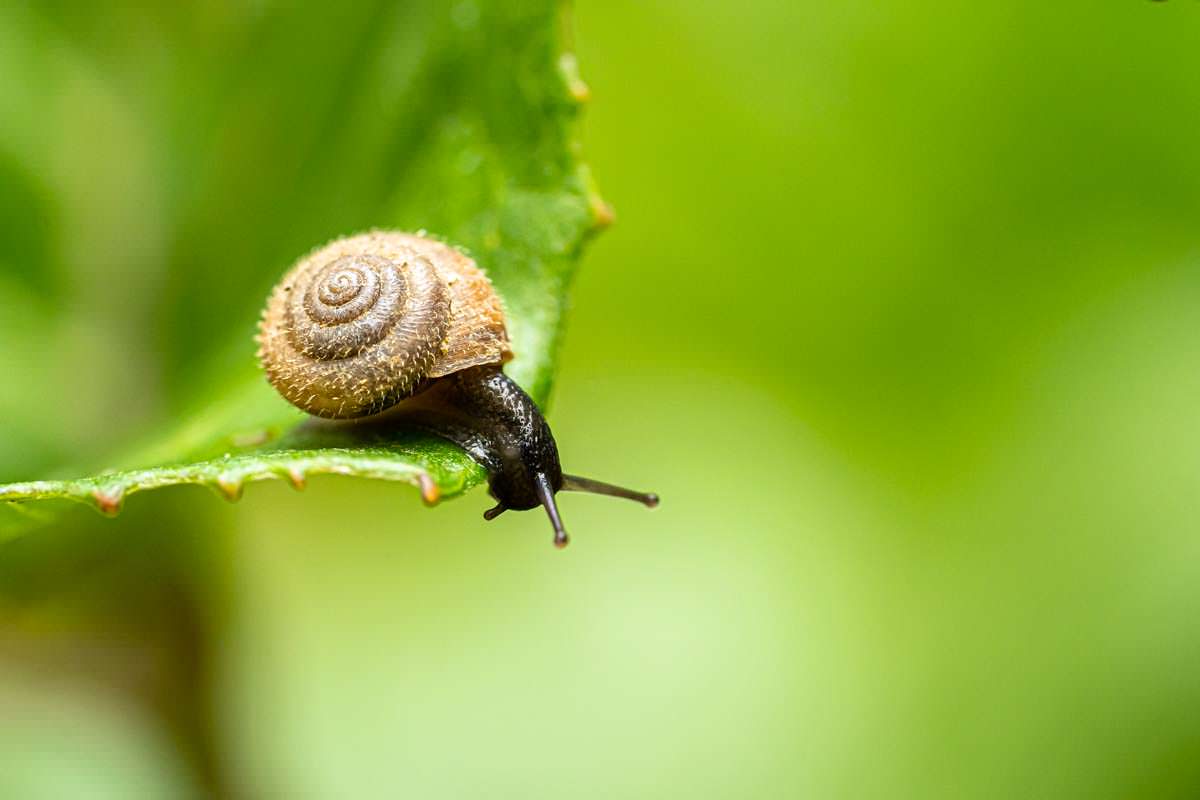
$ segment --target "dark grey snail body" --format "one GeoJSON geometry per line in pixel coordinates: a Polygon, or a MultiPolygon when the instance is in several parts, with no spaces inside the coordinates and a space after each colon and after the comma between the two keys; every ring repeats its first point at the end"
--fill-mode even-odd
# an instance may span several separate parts
{"type": "Polygon", "coordinates": [[[260,326],[260,358],[271,382],[288,401],[310,413],[328,418],[359,418],[388,411],[388,417],[419,426],[458,445],[488,471],[490,492],[499,503],[483,515],[489,520],[506,510],[546,509],[559,547],[568,542],[553,495],[561,490],[587,491],[632,499],[653,507],[658,497],[562,473],[556,442],[539,409],[529,396],[501,370],[511,354],[500,301],[483,273],[462,253],[427,237],[393,232],[374,232],[335,241],[302,259],[283,279],[270,298],[260,326]]]}

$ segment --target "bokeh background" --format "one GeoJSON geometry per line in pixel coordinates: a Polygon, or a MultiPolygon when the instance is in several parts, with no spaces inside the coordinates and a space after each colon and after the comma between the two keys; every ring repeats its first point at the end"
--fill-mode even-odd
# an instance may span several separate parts
{"type": "MultiPolygon", "coordinates": [[[[1048,797],[1196,797],[1200,792],[1200,393],[1200,5],[1190,2],[1008,3],[578,0],[574,41],[592,96],[585,123],[585,155],[619,222],[590,246],[578,278],[550,416],[569,469],[660,491],[657,511],[580,495],[563,498],[573,547],[553,551],[540,515],[508,515],[484,526],[482,491],[428,511],[405,486],[337,478],[316,479],[302,496],[281,484],[255,484],[237,506],[188,487],[135,496],[116,522],[80,509],[36,533],[0,545],[0,795],[7,797],[1048,797]]],[[[83,446],[101,454],[172,410],[220,321],[188,319],[188,285],[170,271],[161,219],[180,204],[201,203],[191,240],[207,248],[248,224],[280,225],[280,239],[308,243],[304,220],[222,220],[221,180],[194,192],[162,143],[190,135],[144,109],[178,110],[161,74],[192,70],[196,103],[219,105],[229,84],[217,42],[232,11],[218,3],[187,11],[188,50],[171,50],[154,36],[181,11],[131,1],[94,14],[64,4],[15,4],[0,15],[0,479],[33,478],[83,446]]],[[[352,25],[313,15],[292,46],[349,46],[352,25]]],[[[319,76],[273,76],[269,49],[256,78],[302,109],[319,76]]],[[[218,175],[271,166],[270,151],[222,152],[218,175]]],[[[375,7],[340,11],[369,29],[375,7]]]]}

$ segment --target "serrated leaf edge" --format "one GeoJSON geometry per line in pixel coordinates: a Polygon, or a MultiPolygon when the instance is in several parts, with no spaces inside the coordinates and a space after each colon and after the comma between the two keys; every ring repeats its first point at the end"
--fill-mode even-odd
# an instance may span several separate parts
{"type": "Polygon", "coordinates": [[[321,474],[348,475],[407,483],[417,488],[426,504],[433,505],[443,499],[461,494],[479,482],[478,470],[463,470],[454,474],[451,480],[436,480],[426,469],[385,456],[370,456],[354,450],[335,451],[323,450],[285,450],[264,454],[251,454],[214,459],[176,466],[157,467],[116,472],[78,479],[29,481],[0,486],[0,501],[13,505],[32,500],[61,498],[83,503],[108,516],[114,516],[120,512],[126,497],[137,492],[177,485],[197,485],[209,487],[231,502],[241,498],[245,484],[266,480],[285,480],[298,490],[305,488],[309,476],[321,474]]]}

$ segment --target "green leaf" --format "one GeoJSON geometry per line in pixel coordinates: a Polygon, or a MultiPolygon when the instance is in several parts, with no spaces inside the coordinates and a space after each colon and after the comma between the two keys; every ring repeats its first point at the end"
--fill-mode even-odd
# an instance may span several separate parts
{"type": "MultiPolygon", "coordinates": [[[[568,47],[566,12],[558,2],[425,2],[380,4],[344,17],[313,5],[298,11],[280,7],[229,21],[227,58],[169,65],[159,87],[141,76],[123,79],[118,44],[104,38],[122,30],[119,20],[94,29],[74,18],[21,20],[28,27],[60,25],[68,48],[106,67],[116,95],[123,89],[143,98],[151,122],[142,136],[138,114],[130,137],[161,151],[170,167],[145,193],[161,193],[161,252],[130,279],[159,274],[158,289],[144,293],[148,319],[167,319],[168,334],[146,353],[162,355],[154,380],[168,398],[180,398],[159,431],[136,447],[61,474],[85,476],[0,484],[0,529],[12,530],[47,517],[26,501],[65,498],[114,514],[131,493],[178,484],[201,484],[235,500],[247,482],[282,477],[302,487],[309,475],[331,473],[409,482],[430,502],[461,493],[485,478],[482,469],[454,446],[425,434],[308,418],[285,403],[266,382],[253,359],[253,328],[267,292],[291,261],[330,238],[372,228],[424,230],[464,248],[486,270],[505,302],[516,359],[505,369],[541,404],[548,398],[568,287],[583,244],[609,216],[578,154],[577,123],[585,92],[568,47]]],[[[8,146],[26,161],[37,163],[39,118],[31,114],[8,146]]],[[[113,212],[114,229],[92,235],[117,242],[138,234],[126,216],[113,212]]],[[[181,39],[198,34],[186,19],[163,19],[163,36],[181,39]]],[[[116,327],[114,351],[124,346],[116,327]]]]}

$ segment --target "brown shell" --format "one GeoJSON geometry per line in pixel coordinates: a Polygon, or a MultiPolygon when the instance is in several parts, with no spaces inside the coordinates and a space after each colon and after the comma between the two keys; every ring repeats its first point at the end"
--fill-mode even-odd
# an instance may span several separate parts
{"type": "Polygon", "coordinates": [[[334,418],[359,417],[381,412],[411,395],[425,380],[482,364],[503,362],[512,357],[501,304],[489,280],[470,258],[450,246],[423,236],[395,232],[375,231],[333,241],[300,260],[273,290],[260,323],[258,355],[271,383],[290,402],[311,414],[334,418]]]}

